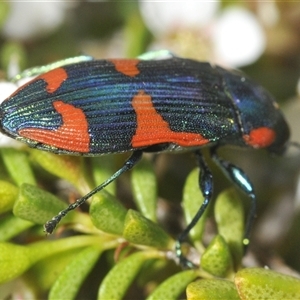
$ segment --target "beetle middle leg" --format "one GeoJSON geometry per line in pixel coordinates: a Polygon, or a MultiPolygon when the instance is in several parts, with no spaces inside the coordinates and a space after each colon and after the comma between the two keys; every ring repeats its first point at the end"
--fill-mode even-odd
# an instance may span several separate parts
{"type": "Polygon", "coordinates": [[[203,202],[193,219],[179,236],[176,241],[176,245],[175,246],[176,250],[176,254],[179,259],[180,264],[186,267],[191,268],[197,267],[182,254],[181,245],[188,235],[190,231],[196,224],[199,220],[207,208],[212,197],[213,187],[213,178],[212,174],[207,165],[200,151],[195,152],[197,158],[200,170],[198,183],[204,198],[203,202]]]}

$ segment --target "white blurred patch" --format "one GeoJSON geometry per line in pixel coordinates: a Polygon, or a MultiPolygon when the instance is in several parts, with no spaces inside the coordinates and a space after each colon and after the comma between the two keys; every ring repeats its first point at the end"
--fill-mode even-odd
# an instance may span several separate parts
{"type": "Polygon", "coordinates": [[[231,66],[238,67],[250,64],[257,60],[264,51],[266,46],[265,35],[263,29],[255,16],[250,12],[241,8],[235,7],[226,9],[221,15],[216,22],[213,31],[212,38],[214,45],[214,50],[218,59],[231,66]]]}
{"type": "MultiPolygon", "coordinates": [[[[150,46],[150,49],[162,49],[167,48],[180,56],[189,57],[208,61],[228,67],[236,68],[253,63],[261,56],[265,49],[266,45],[266,39],[264,30],[258,20],[257,16],[250,11],[239,6],[231,6],[222,10],[219,1],[166,1],[162,2],[154,1],[139,1],[141,14],[146,25],[156,37],[156,41],[150,46]]],[[[276,10],[273,19],[268,22],[276,22],[276,10]]],[[[265,5],[261,9],[265,11],[265,5]]]]}
{"type": "Polygon", "coordinates": [[[186,1],[139,1],[140,10],[145,23],[155,36],[160,36],[176,30],[183,27],[202,27],[212,20],[212,19],[216,14],[220,5],[220,1],[194,1],[188,0],[186,1]]]}
{"type": "Polygon", "coordinates": [[[274,26],[279,22],[280,18],[280,12],[276,2],[271,0],[266,2],[264,1],[258,1],[257,4],[257,11],[259,19],[267,26],[270,27],[274,26]]]}
{"type": "Polygon", "coordinates": [[[18,85],[14,83],[8,82],[3,82],[5,81],[1,82],[0,83],[0,103],[1,103],[9,96],[18,88],[18,85]]]}
{"type": "Polygon", "coordinates": [[[25,40],[42,36],[52,32],[64,22],[67,9],[76,5],[76,1],[60,1],[52,2],[44,0],[40,0],[35,2],[25,1],[10,1],[10,12],[2,30],[2,34],[7,37],[12,39],[25,40]]]}

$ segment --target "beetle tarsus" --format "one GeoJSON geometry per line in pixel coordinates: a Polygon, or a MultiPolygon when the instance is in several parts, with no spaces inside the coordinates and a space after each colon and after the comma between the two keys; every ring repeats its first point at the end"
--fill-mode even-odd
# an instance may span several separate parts
{"type": "Polygon", "coordinates": [[[44,227],[44,231],[47,235],[52,234],[57,225],[57,223],[58,223],[56,219],[53,219],[45,223],[44,227]]]}

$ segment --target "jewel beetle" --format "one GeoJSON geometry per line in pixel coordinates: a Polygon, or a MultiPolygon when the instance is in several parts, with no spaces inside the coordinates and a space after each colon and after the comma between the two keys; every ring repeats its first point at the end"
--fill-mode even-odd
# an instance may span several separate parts
{"type": "Polygon", "coordinates": [[[45,224],[45,231],[51,234],[63,217],[70,211],[79,206],[122,174],[135,166],[142,157],[143,152],[150,152],[190,150],[195,152],[200,169],[199,176],[199,186],[205,199],[192,221],[176,240],[176,254],[182,263],[193,266],[181,253],[181,244],[206,209],[212,197],[213,187],[213,177],[201,152],[201,147],[208,147],[212,158],[228,178],[240,188],[251,200],[251,207],[247,221],[244,244],[248,244],[251,225],[255,216],[256,200],[253,185],[247,176],[240,168],[218,156],[217,151],[219,147],[226,145],[255,148],[264,148],[273,153],[282,154],[287,147],[289,138],[289,128],[276,102],[265,89],[237,71],[224,69],[209,63],[173,56],[163,59],[115,59],[97,60],[87,57],[75,60],[75,63],[61,65],[41,74],[28,83],[22,86],[0,105],[0,129],[2,133],[35,148],[61,154],[92,156],[125,152],[133,152],[121,168],[103,183],[71,205],[45,224]]]}

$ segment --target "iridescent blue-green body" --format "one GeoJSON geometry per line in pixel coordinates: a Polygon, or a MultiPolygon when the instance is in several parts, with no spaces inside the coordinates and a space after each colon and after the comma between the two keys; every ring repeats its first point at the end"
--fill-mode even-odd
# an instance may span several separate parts
{"type": "MultiPolygon", "coordinates": [[[[64,71],[63,75],[54,70],[46,77],[42,74],[8,98],[0,107],[1,129],[5,134],[24,141],[36,147],[61,153],[81,153],[75,148],[63,147],[63,142],[49,145],[41,137],[38,141],[22,135],[28,128],[42,130],[55,131],[63,125],[63,116],[54,106],[55,101],[61,101],[81,110],[86,118],[89,138],[88,150],[81,151],[87,155],[93,155],[136,150],[159,144],[169,145],[169,149],[177,149],[189,147],[189,143],[166,133],[153,138],[155,132],[161,132],[161,122],[156,122],[148,126],[148,141],[140,142],[138,146],[132,142],[137,131],[138,121],[137,115],[142,111],[144,99],[139,99],[140,103],[133,107],[133,99],[142,92],[149,96],[156,113],[167,123],[171,132],[200,134],[204,139],[190,143],[192,147],[213,144],[233,144],[242,146],[249,145],[255,147],[269,148],[275,151],[283,147],[289,136],[288,127],[277,105],[268,92],[238,72],[230,71],[202,62],[174,57],[170,59],[149,61],[126,60],[104,60],[83,62],[65,66],[59,69],[64,71]],[[266,143],[261,143],[247,139],[252,131],[261,128],[269,128],[274,137],[266,136],[266,143]],[[47,89],[48,84],[56,80],[59,84],[54,91],[47,89]],[[126,75],[126,68],[130,71],[126,75]]],[[[72,139],[66,131],[60,135],[61,140],[72,139]]],[[[71,128],[73,133],[79,129],[71,128]]],[[[261,135],[269,133],[262,130],[261,135]]],[[[146,138],[147,132],[142,132],[146,138]]]]}

